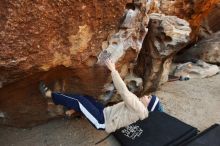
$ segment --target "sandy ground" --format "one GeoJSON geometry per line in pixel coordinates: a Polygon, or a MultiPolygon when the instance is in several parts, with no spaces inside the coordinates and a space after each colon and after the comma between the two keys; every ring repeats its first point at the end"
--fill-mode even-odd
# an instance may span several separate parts
{"type": "MultiPolygon", "coordinates": [[[[196,127],[201,131],[212,125],[214,123],[220,123],[220,74],[212,77],[204,79],[194,79],[187,81],[181,81],[169,82],[163,85],[156,94],[161,98],[161,100],[165,107],[165,111],[173,116],[178,118],[187,123],[196,127]]],[[[104,131],[98,131],[89,124],[86,120],[82,118],[83,119],[73,119],[71,120],[59,119],[51,121],[43,125],[38,126],[31,129],[19,129],[7,127],[0,127],[0,145],[3,146],[78,146],[88,146],[95,145],[96,142],[103,138],[107,135],[104,131]]],[[[102,146],[117,146],[119,145],[114,137],[110,137],[99,145],[102,146]]]]}

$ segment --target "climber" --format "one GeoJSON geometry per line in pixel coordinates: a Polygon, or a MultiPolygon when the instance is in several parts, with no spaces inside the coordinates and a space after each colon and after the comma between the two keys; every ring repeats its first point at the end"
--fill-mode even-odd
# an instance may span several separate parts
{"type": "Polygon", "coordinates": [[[157,111],[164,111],[159,100],[157,96],[151,95],[148,96],[146,95],[140,98],[139,99],[136,95],[129,91],[119,74],[117,70],[115,69],[115,65],[110,59],[106,59],[105,63],[108,68],[111,72],[111,74],[115,87],[123,100],[123,101],[112,106],[105,107],[100,103],[90,96],[76,95],[72,95],[54,92],[53,92],[43,83],[40,84],[40,90],[42,94],[46,97],[51,98],[55,104],[62,105],[71,110],[66,111],[66,113],[69,116],[75,112],[81,112],[92,124],[97,129],[102,129],[109,133],[113,132],[118,129],[122,127],[127,126],[132,123],[136,122],[138,120],[142,120],[148,117],[148,112],[157,111]]]}

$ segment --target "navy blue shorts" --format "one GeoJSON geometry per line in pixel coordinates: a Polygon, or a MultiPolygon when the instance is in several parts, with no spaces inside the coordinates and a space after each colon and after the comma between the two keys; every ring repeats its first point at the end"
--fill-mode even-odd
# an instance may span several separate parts
{"type": "Polygon", "coordinates": [[[104,112],[103,114],[104,106],[100,103],[95,100],[95,99],[90,96],[86,96],[73,94],[66,94],[53,92],[52,95],[53,102],[58,105],[62,105],[69,109],[73,109],[78,112],[81,112],[97,129],[105,129],[104,112]]]}

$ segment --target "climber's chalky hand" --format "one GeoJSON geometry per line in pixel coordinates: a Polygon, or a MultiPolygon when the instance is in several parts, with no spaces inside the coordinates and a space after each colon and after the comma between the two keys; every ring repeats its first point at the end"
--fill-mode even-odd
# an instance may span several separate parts
{"type": "Polygon", "coordinates": [[[106,67],[107,66],[110,71],[114,71],[115,69],[115,65],[112,61],[111,59],[106,59],[105,62],[106,67]]]}

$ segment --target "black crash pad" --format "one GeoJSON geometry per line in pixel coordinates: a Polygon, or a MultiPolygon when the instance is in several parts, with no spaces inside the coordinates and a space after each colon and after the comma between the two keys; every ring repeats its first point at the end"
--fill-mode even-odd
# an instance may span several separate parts
{"type": "Polygon", "coordinates": [[[183,142],[191,138],[197,134],[197,129],[163,112],[150,112],[149,117],[141,121],[141,120],[126,127],[119,129],[115,132],[113,134],[122,146],[178,146],[183,142]]]}
{"type": "Polygon", "coordinates": [[[199,134],[195,137],[190,140],[191,141],[187,142],[188,143],[183,145],[185,146],[220,146],[220,126],[219,124],[215,124],[213,125],[209,128],[199,134]]]}

